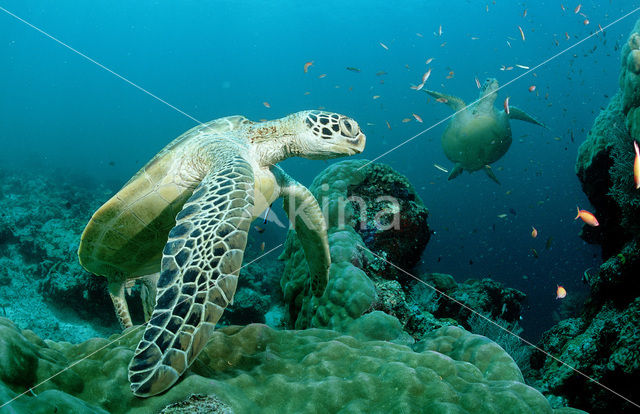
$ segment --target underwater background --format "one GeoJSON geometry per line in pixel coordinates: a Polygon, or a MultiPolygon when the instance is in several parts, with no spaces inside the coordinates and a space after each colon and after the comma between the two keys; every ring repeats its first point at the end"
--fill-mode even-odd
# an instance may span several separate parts
{"type": "MultiPolygon", "coordinates": [[[[279,118],[300,110],[321,108],[353,116],[367,136],[365,153],[350,158],[374,160],[387,165],[406,177],[428,209],[431,236],[412,273],[438,272],[453,275],[457,280],[490,278],[527,295],[520,317],[521,336],[536,344],[543,332],[568,316],[575,316],[590,292],[582,277],[602,265],[601,247],[581,240],[582,220],[575,221],[576,207],[593,211],[575,171],[577,152],[597,116],[618,89],[621,49],[640,14],[636,13],[579,44],[572,46],[638,6],[634,1],[588,1],[563,4],[559,1],[474,1],[420,2],[344,1],[302,2],[272,1],[159,2],[155,1],[31,2],[4,0],[1,6],[201,122],[239,113],[253,120],[279,118]],[[545,124],[549,129],[518,121],[511,122],[513,144],[505,156],[491,166],[502,185],[493,182],[481,171],[463,174],[451,182],[434,164],[453,169],[439,142],[447,121],[423,132],[453,113],[450,108],[409,87],[418,84],[428,68],[433,69],[425,87],[472,102],[479,94],[475,79],[496,78],[502,86],[527,70],[547,61],[541,66],[500,90],[495,105],[500,108],[505,98],[545,124]],[[557,284],[568,291],[565,301],[556,299],[557,284]],[[531,238],[532,225],[538,232],[537,238],[531,238]],[[307,72],[302,67],[313,60],[307,72]]],[[[5,215],[11,215],[13,202],[27,208],[22,190],[44,191],[49,185],[21,186],[15,177],[38,177],[48,183],[64,183],[85,192],[82,216],[67,215],[81,224],[167,143],[193,126],[196,122],[0,10],[0,142],[0,172],[7,185],[0,204],[5,215]],[[103,196],[87,204],[93,193],[103,196]]],[[[293,177],[308,186],[331,162],[292,158],[279,164],[293,177]]],[[[254,232],[245,262],[260,256],[260,242],[268,249],[285,241],[287,231],[267,223],[265,233],[254,232]]],[[[77,336],[72,342],[118,332],[114,317],[109,323],[94,320],[91,330],[77,336]]],[[[73,252],[79,240],[66,238],[66,248],[73,252]]],[[[76,317],[61,310],[60,319],[76,317]]],[[[0,283],[7,291],[18,287],[0,283]]],[[[19,329],[33,329],[25,322],[19,329]]],[[[36,333],[46,339],[45,329],[36,333]]]]}

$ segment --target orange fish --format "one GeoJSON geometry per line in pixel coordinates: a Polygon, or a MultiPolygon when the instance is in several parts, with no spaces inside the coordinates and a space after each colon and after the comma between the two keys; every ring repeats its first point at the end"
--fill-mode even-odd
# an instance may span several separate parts
{"type": "Polygon", "coordinates": [[[434,58],[430,58],[426,60],[425,64],[427,64],[427,65],[431,63],[432,62],[434,58]]]}
{"type": "Polygon", "coordinates": [[[565,32],[565,36],[568,41],[570,38],[570,37],[568,33],[569,32],[565,32]]]}
{"type": "Polygon", "coordinates": [[[446,77],[446,79],[450,79],[454,77],[454,71],[450,71],[446,77]]]}
{"type": "Polygon", "coordinates": [[[579,5],[574,9],[574,13],[577,14],[580,12],[581,8],[581,4],[577,4],[579,5]]]}
{"type": "Polygon", "coordinates": [[[402,121],[402,123],[407,123],[411,121],[411,119],[409,118],[403,118],[402,121]]]}
{"type": "Polygon", "coordinates": [[[507,115],[509,115],[510,112],[509,107],[509,101],[510,97],[507,97],[504,102],[503,107],[504,105],[504,109],[507,115]]]}
{"type": "Polygon", "coordinates": [[[386,124],[389,130],[390,129],[391,130],[392,129],[390,124],[389,121],[386,121],[386,124]]]}
{"type": "Polygon", "coordinates": [[[263,105],[267,108],[270,108],[271,107],[269,103],[265,101],[264,103],[263,101],[263,105]]]}
{"type": "Polygon", "coordinates": [[[321,79],[327,76],[326,74],[322,74],[317,77],[321,79]]]}
{"type": "Polygon", "coordinates": [[[580,210],[578,206],[577,209],[577,216],[574,218],[576,219],[580,218],[587,224],[594,227],[599,225],[599,223],[595,216],[591,213],[585,210],[580,210]]]}
{"type": "Polygon", "coordinates": [[[260,251],[263,252],[264,252],[265,248],[265,242],[263,241],[260,245],[260,251]]]}
{"type": "Polygon", "coordinates": [[[565,288],[559,285],[557,285],[556,299],[561,299],[566,297],[567,293],[565,288]]]}
{"type": "Polygon", "coordinates": [[[590,23],[589,19],[585,19],[583,22],[584,25],[588,25],[590,23]]]}
{"type": "Polygon", "coordinates": [[[309,67],[313,65],[313,61],[309,61],[304,64],[304,73],[307,73],[309,68],[309,67]]]}
{"type": "Polygon", "coordinates": [[[538,234],[538,232],[535,228],[535,227],[532,226],[532,230],[531,234],[532,238],[536,238],[538,234]]]}
{"type": "Polygon", "coordinates": [[[432,68],[431,70],[431,67],[428,71],[423,74],[422,79],[422,84],[423,84],[427,81],[430,76],[432,68]]]}
{"type": "Polygon", "coordinates": [[[523,14],[523,16],[521,17],[526,17],[527,15],[527,9],[524,9],[523,14]]]}
{"type": "Polygon", "coordinates": [[[478,89],[482,88],[481,87],[480,81],[479,81],[477,77],[475,77],[475,82],[478,89]]]}
{"type": "Polygon", "coordinates": [[[637,142],[634,140],[635,157],[634,166],[634,179],[636,187],[636,189],[640,189],[640,150],[637,142]]]}
{"type": "Polygon", "coordinates": [[[528,88],[529,92],[534,92],[536,90],[536,86],[534,85],[532,85],[528,88]]]}
{"type": "Polygon", "coordinates": [[[518,28],[520,32],[522,40],[525,41],[525,36],[523,31],[521,27],[519,25],[518,28]]]}
{"type": "Polygon", "coordinates": [[[562,11],[565,11],[566,10],[564,5],[562,3],[561,5],[562,11]]]}
{"type": "Polygon", "coordinates": [[[415,119],[420,123],[423,123],[423,121],[421,117],[414,113],[412,114],[415,119]]]}

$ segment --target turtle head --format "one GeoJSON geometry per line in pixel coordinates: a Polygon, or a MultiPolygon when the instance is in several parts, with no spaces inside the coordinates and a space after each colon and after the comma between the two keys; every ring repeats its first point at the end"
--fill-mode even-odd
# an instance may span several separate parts
{"type": "Polygon", "coordinates": [[[299,130],[296,141],[299,150],[296,155],[310,159],[329,159],[361,153],[364,149],[366,141],[366,137],[355,120],[347,116],[336,113],[315,110],[298,112],[292,115],[298,124],[299,130]]]}
{"type": "Polygon", "coordinates": [[[481,96],[486,96],[489,94],[497,92],[499,85],[497,79],[493,78],[487,78],[484,82],[481,89],[481,96]]]}

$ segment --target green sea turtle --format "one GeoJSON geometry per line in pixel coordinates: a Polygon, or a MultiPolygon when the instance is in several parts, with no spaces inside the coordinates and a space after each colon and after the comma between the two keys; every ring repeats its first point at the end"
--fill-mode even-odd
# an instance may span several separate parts
{"type": "Polygon", "coordinates": [[[502,157],[508,150],[512,142],[512,135],[509,119],[517,119],[536,124],[544,127],[544,125],[523,111],[510,105],[508,113],[504,110],[498,110],[493,106],[497,97],[498,81],[492,78],[488,78],[482,87],[478,101],[468,106],[459,98],[428,90],[424,90],[425,92],[450,106],[456,112],[444,131],[441,142],[445,154],[455,165],[448,178],[450,180],[455,178],[465,170],[471,172],[483,169],[491,179],[500,184],[489,165],[502,157]]]}
{"type": "Polygon", "coordinates": [[[143,280],[146,297],[142,299],[149,322],[128,369],[132,392],[139,396],[155,395],[171,387],[194,361],[207,342],[225,308],[233,300],[251,221],[265,211],[276,198],[283,196],[286,211],[295,228],[308,262],[311,291],[317,296],[322,295],[327,283],[330,260],[325,221],[318,203],[309,190],[291,178],[275,164],[291,156],[299,156],[311,159],[327,159],[360,153],[364,148],[366,139],[355,120],[339,114],[320,111],[302,111],[277,120],[255,123],[242,116],[225,117],[198,126],[181,135],[162,150],[125,184],[123,188],[96,211],[83,232],[78,253],[80,262],[86,270],[109,279],[109,291],[121,324],[126,328],[132,325],[124,293],[125,287],[135,279],[143,280]]]}

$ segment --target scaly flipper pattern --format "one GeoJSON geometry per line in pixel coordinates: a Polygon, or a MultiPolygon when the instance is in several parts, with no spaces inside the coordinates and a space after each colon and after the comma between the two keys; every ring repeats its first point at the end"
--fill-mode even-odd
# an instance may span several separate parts
{"type": "Polygon", "coordinates": [[[254,198],[254,180],[251,166],[236,150],[233,156],[224,161],[216,162],[218,166],[205,177],[176,217],[176,226],[171,230],[167,244],[164,248],[155,309],[129,366],[129,376],[132,391],[139,396],[149,396],[162,392],[174,384],[180,376],[194,361],[207,342],[225,308],[233,299],[252,217],[254,198]]]}

